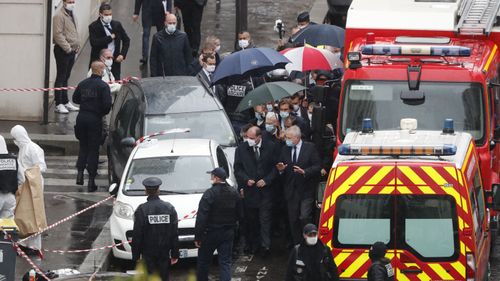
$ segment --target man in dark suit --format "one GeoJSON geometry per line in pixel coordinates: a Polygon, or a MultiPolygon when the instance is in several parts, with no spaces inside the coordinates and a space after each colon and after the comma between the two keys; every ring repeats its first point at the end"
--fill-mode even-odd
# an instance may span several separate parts
{"type": "Polygon", "coordinates": [[[235,151],[235,156],[234,169],[239,188],[244,198],[246,230],[247,246],[247,252],[252,254],[261,248],[263,256],[268,256],[270,252],[271,240],[272,197],[272,186],[277,174],[274,168],[276,161],[274,144],[268,140],[263,140],[260,128],[256,126],[252,126],[246,133],[247,141],[240,144],[235,151]]]}
{"type": "Polygon", "coordinates": [[[308,140],[310,139],[311,130],[309,122],[308,122],[303,118],[299,116],[297,116],[296,112],[294,112],[293,108],[293,104],[291,100],[287,98],[280,101],[279,106],[279,123],[282,131],[286,130],[285,125],[285,120],[290,116],[294,116],[296,121],[297,126],[301,129],[303,139],[308,140]]]}
{"type": "Polygon", "coordinates": [[[203,54],[201,58],[202,69],[198,73],[197,75],[200,80],[205,83],[207,87],[211,89],[215,96],[222,102],[224,97],[224,87],[220,84],[215,85],[211,86],[214,72],[216,67],[216,57],[212,54],[203,54]]]}
{"type": "Polygon", "coordinates": [[[191,54],[189,43],[186,33],[183,32],[177,29],[177,17],[173,14],[167,14],[165,23],[166,28],[160,31],[153,36],[150,57],[151,57],[150,66],[150,73],[151,77],[166,76],[182,76],[191,75],[191,66],[193,58],[191,54]]]}
{"type": "Polygon", "coordinates": [[[293,114],[301,118],[308,124],[310,124],[310,121],[307,109],[308,108],[303,106],[305,95],[303,92],[299,92],[295,94],[294,94],[291,99],[293,114]]]}
{"type": "Polygon", "coordinates": [[[139,61],[143,64],[147,64],[148,60],[149,52],[149,45],[150,31],[152,26],[156,27],[157,32],[160,32],[164,27],[165,15],[170,13],[172,9],[172,0],[135,0],[134,14],[133,14],[132,18],[135,23],[138,19],[141,8],[142,6],[142,21],[143,31],[142,54],[142,59],[139,61]]]}
{"type": "Polygon", "coordinates": [[[121,71],[121,62],[125,60],[130,44],[130,39],[120,22],[112,19],[112,9],[110,4],[104,3],[99,7],[99,18],[89,25],[89,36],[91,47],[91,53],[90,62],[100,59],[100,51],[104,49],[109,49],[113,54],[113,63],[111,67],[114,78],[118,80],[120,79],[121,71]]]}
{"type": "Polygon", "coordinates": [[[314,196],[321,168],[321,161],[314,144],[302,141],[300,128],[297,126],[293,126],[285,131],[285,139],[286,145],[282,150],[276,167],[282,177],[284,177],[284,198],[287,203],[288,216],[290,227],[292,241],[293,245],[300,243],[301,239],[301,230],[306,224],[311,222],[312,209],[314,200],[314,196]]]}
{"type": "Polygon", "coordinates": [[[187,33],[192,51],[193,57],[197,57],[197,54],[200,46],[201,38],[201,24],[203,12],[205,6],[208,0],[176,0],[175,3],[177,7],[181,9],[183,16],[183,21],[185,32],[187,33]]]}

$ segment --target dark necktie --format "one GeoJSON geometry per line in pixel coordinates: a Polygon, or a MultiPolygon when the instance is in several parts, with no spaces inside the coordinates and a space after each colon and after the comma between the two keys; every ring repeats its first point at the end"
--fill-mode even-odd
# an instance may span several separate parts
{"type": "Polygon", "coordinates": [[[209,79],[209,82],[212,82],[213,77],[213,73],[210,72],[208,75],[209,79]]]}
{"type": "Polygon", "coordinates": [[[255,145],[254,150],[256,160],[259,160],[260,156],[259,148],[256,146],[255,145]]]}
{"type": "Polygon", "coordinates": [[[296,164],[297,162],[297,148],[295,145],[293,148],[292,160],[293,164],[296,164]]]}
{"type": "Polygon", "coordinates": [[[110,25],[111,24],[104,24],[105,28],[112,34],[113,32],[112,33],[112,29],[110,25]]]}

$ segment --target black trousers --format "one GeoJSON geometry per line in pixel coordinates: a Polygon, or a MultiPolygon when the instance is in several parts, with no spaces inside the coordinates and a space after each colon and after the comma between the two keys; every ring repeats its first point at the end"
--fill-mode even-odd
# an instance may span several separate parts
{"type": "Polygon", "coordinates": [[[291,236],[293,245],[299,244],[302,240],[303,227],[307,224],[312,222],[312,209],[314,202],[314,198],[295,198],[292,200],[288,200],[287,202],[288,220],[289,218],[290,236],[291,236]]]}
{"type": "Polygon", "coordinates": [[[87,169],[90,177],[95,177],[97,174],[99,151],[99,147],[101,142],[102,132],[102,117],[90,112],[80,111],[76,120],[75,131],[75,135],[79,142],[79,153],[77,163],[78,172],[87,169]]]}
{"type": "Polygon", "coordinates": [[[121,63],[116,62],[114,61],[112,65],[112,69],[111,71],[115,79],[116,80],[120,80],[121,70],[121,63]]]}
{"type": "Polygon", "coordinates": [[[247,248],[255,252],[261,247],[267,249],[269,249],[271,245],[271,235],[272,213],[272,200],[271,193],[265,195],[267,196],[263,196],[261,201],[258,206],[254,206],[245,204],[245,219],[246,229],[245,233],[247,242],[247,248]]]}
{"type": "Polygon", "coordinates": [[[184,29],[187,34],[189,41],[193,54],[197,54],[200,46],[201,40],[201,24],[204,6],[197,5],[194,0],[184,0],[180,6],[182,13],[184,29]]]}
{"type": "Polygon", "coordinates": [[[147,256],[143,256],[143,258],[145,262],[148,273],[148,275],[157,274],[160,276],[162,281],[168,281],[169,279],[169,274],[170,258],[156,258],[147,256]]]}
{"type": "MultiPolygon", "coordinates": [[[[73,52],[69,54],[65,53],[63,49],[57,45],[54,45],[54,52],[56,63],[57,72],[54,86],[57,88],[60,87],[67,87],[68,83],[75,60],[75,53],[73,52]]],[[[67,92],[67,90],[55,90],[55,99],[56,105],[69,103],[67,92]]]]}

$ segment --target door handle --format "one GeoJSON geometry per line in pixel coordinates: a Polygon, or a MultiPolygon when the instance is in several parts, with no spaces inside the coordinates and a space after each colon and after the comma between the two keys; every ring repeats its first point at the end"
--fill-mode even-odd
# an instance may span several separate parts
{"type": "Polygon", "coordinates": [[[402,274],[403,273],[410,274],[419,274],[423,272],[421,269],[414,267],[409,267],[411,268],[401,269],[402,274]]]}

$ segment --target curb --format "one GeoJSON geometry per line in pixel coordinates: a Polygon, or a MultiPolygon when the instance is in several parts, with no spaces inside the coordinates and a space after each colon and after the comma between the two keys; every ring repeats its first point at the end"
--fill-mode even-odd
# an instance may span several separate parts
{"type": "MultiPolygon", "coordinates": [[[[52,155],[63,155],[67,156],[74,155],[78,155],[79,147],[79,142],[74,135],[66,135],[44,134],[29,134],[31,140],[40,146],[47,154],[52,155]]],[[[14,145],[13,138],[9,133],[1,132],[0,135],[3,136],[9,148],[14,145]]],[[[100,155],[106,155],[106,152],[102,145],[100,148],[100,155]]],[[[17,148],[13,149],[17,151],[17,148]]]]}
{"type": "MultiPolygon", "coordinates": [[[[80,266],[79,265],[78,271],[84,274],[92,273],[96,272],[106,271],[109,266],[110,256],[112,250],[110,248],[100,251],[90,252],[80,266]]],[[[110,231],[109,220],[103,227],[102,231],[92,244],[92,248],[96,248],[105,245],[109,244],[110,231]]]]}

